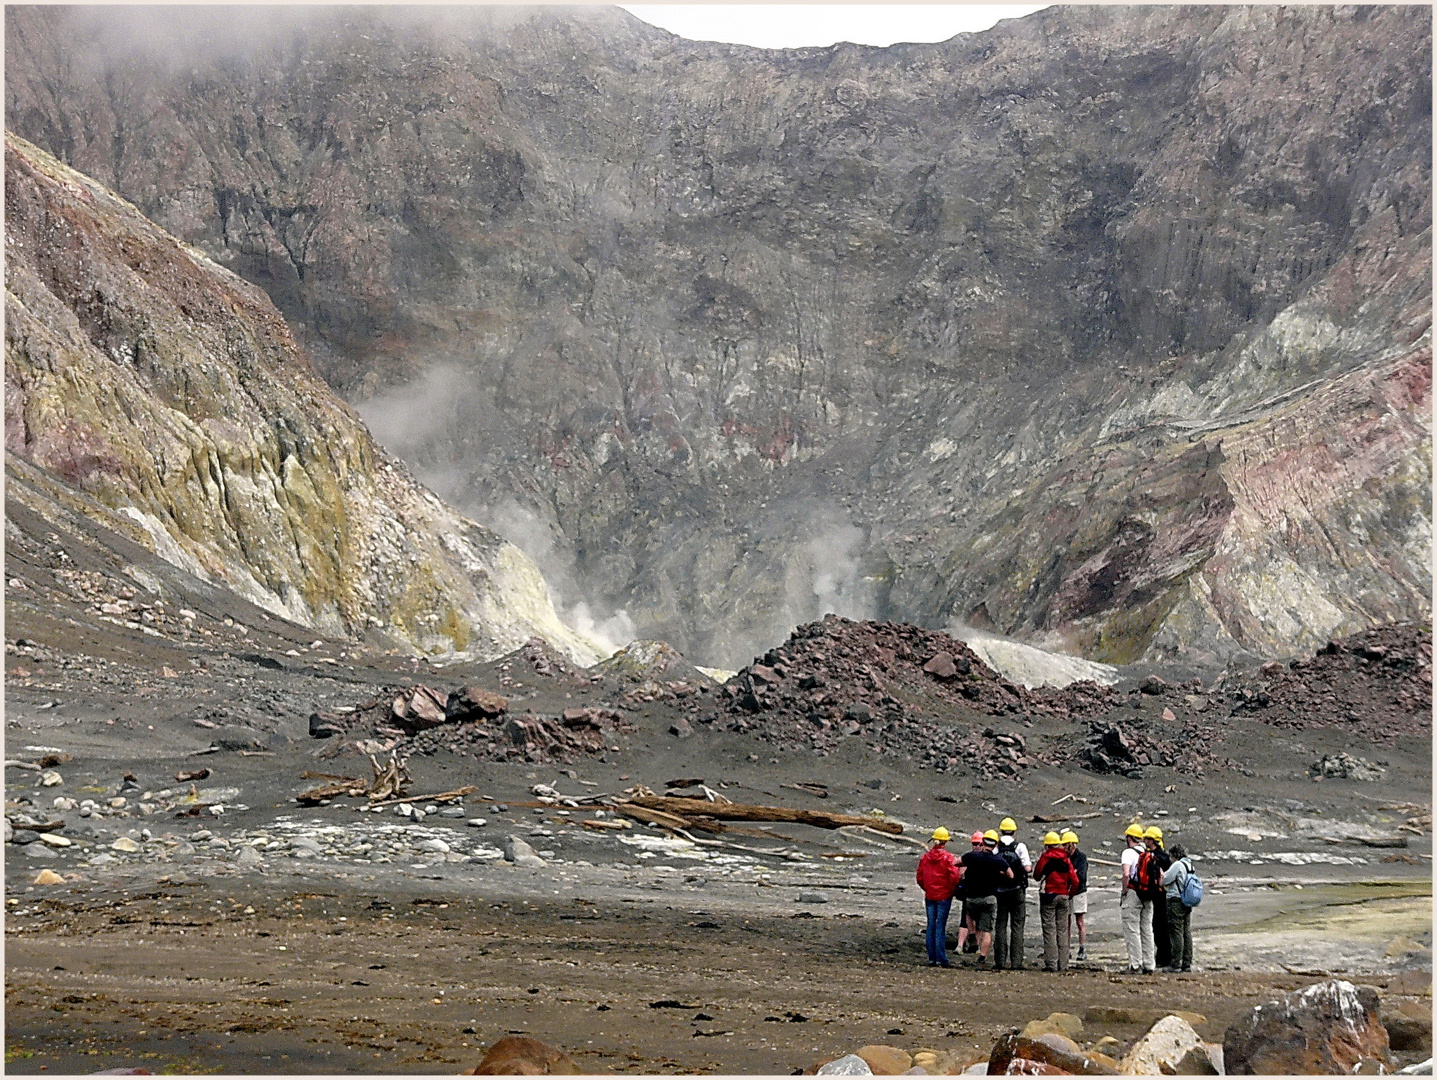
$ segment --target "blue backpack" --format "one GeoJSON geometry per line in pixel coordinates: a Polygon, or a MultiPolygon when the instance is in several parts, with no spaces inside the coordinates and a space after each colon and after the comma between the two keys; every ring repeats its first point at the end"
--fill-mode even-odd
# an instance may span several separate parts
{"type": "Polygon", "coordinates": [[[1190,909],[1199,906],[1203,897],[1203,883],[1193,870],[1190,861],[1188,865],[1189,871],[1184,880],[1180,893],[1180,897],[1184,905],[1190,909]]]}

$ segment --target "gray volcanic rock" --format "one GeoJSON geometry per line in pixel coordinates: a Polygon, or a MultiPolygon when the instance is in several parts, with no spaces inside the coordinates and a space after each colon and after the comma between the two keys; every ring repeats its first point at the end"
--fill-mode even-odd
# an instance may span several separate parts
{"type": "Polygon", "coordinates": [[[940,44],[769,51],[681,40],[608,8],[298,9],[284,20],[230,8],[174,13],[13,6],[6,11],[6,124],[123,193],[158,222],[269,292],[330,381],[431,485],[539,556],[570,599],[704,663],[734,666],[824,610],[941,625],[957,620],[1111,662],[1292,655],[1372,624],[1430,617],[1430,10],[1422,7],[1059,7],[940,44]]]}

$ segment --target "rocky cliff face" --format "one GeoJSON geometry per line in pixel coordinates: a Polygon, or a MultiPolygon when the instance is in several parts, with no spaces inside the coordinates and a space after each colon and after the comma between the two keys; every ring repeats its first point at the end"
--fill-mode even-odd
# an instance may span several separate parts
{"type": "Polygon", "coordinates": [[[700,662],[734,666],[822,610],[983,627],[1105,661],[1291,654],[1378,621],[1430,618],[1430,10],[1418,7],[1057,8],[941,44],[771,52],[683,41],[611,9],[305,10],[285,18],[215,9],[158,17],[141,10],[7,9],[6,124],[120,191],[169,230],[268,291],[332,383],[439,493],[541,554],[569,600],[627,614],[624,629],[671,641],[700,662]]]}
{"type": "MultiPolygon", "coordinates": [[[[466,652],[492,659],[539,633],[587,664],[602,653],[556,619],[538,568],[511,543],[448,509],[374,445],[360,420],[318,378],[265,294],[164,233],[114,194],[19,138],[6,137],[6,449],[130,520],[132,539],[205,581],[226,586],[268,611],[329,634],[380,637],[430,652],[466,652]]],[[[26,472],[24,492],[38,482],[26,472]]]]}

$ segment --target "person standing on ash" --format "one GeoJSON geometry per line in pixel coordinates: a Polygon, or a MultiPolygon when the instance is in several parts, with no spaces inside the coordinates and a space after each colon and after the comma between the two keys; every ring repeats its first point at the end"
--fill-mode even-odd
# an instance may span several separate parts
{"type": "Polygon", "coordinates": [[[929,966],[951,967],[946,952],[947,923],[952,903],[961,875],[961,871],[955,858],[946,846],[951,837],[946,827],[939,826],[931,834],[931,845],[919,861],[916,873],[917,884],[924,890],[927,921],[926,941],[929,966]]]}

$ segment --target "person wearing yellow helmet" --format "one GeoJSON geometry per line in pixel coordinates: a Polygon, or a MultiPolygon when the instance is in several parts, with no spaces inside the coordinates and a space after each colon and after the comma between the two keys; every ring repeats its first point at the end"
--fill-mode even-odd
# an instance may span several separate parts
{"type": "MultiPolygon", "coordinates": [[[[1159,880],[1158,886],[1147,890],[1143,899],[1152,899],[1154,944],[1154,967],[1161,969],[1172,965],[1171,938],[1168,925],[1168,906],[1166,902],[1166,890],[1162,888],[1159,880]]],[[[1155,865],[1159,879],[1171,866],[1171,858],[1164,846],[1162,829],[1153,824],[1144,829],[1144,844],[1155,865]]]]}
{"type": "Polygon", "coordinates": [[[1066,972],[1068,966],[1070,900],[1077,887],[1077,876],[1059,833],[1050,830],[1044,837],[1045,850],[1034,866],[1033,877],[1043,883],[1039,898],[1044,950],[1044,971],[1066,972]]]}
{"type": "Polygon", "coordinates": [[[1125,846],[1121,860],[1120,913],[1129,971],[1135,973],[1155,967],[1155,948],[1151,928],[1151,913],[1144,922],[1144,906],[1135,885],[1135,877],[1144,848],[1143,839],[1143,826],[1133,822],[1124,830],[1125,846]]]}
{"type": "MultiPolygon", "coordinates": [[[[1078,888],[1071,898],[1070,907],[1070,916],[1076,926],[1078,947],[1075,959],[1081,962],[1087,961],[1086,948],[1086,915],[1088,908],[1087,886],[1088,856],[1079,849],[1079,837],[1071,828],[1063,831],[1060,838],[1068,854],[1078,880],[1078,888]]],[[[1070,927],[1069,935],[1070,943],[1072,939],[1072,931],[1070,927]]]]}
{"type": "Polygon", "coordinates": [[[1015,835],[1017,827],[1016,821],[1010,817],[1005,817],[1000,823],[999,827],[1000,839],[1000,850],[1010,848],[1016,853],[1022,864],[1025,873],[1032,873],[1032,860],[1026,845],[1017,841],[1015,835]]]}
{"type": "Polygon", "coordinates": [[[966,918],[972,921],[970,933],[976,933],[978,947],[977,966],[986,966],[992,943],[997,904],[996,889],[1013,875],[1004,861],[996,855],[997,835],[991,831],[987,834],[974,833],[982,844],[960,858],[963,868],[963,888],[966,918]]]}
{"type": "Polygon", "coordinates": [[[1013,874],[1012,878],[1001,881],[995,893],[997,902],[993,958],[995,969],[1022,970],[1025,966],[1025,953],[1026,892],[1032,867],[1026,846],[1016,841],[1015,833],[1017,825],[1013,818],[1006,817],[1000,822],[997,852],[1013,874]]]}
{"type": "MultiPolygon", "coordinates": [[[[1125,937],[1128,932],[1128,917],[1135,914],[1138,927],[1138,945],[1136,958],[1130,941],[1129,969],[1151,974],[1156,969],[1160,946],[1155,937],[1159,925],[1156,909],[1162,901],[1161,875],[1164,868],[1160,859],[1163,855],[1157,845],[1161,831],[1154,837],[1152,829],[1135,832],[1131,826],[1126,834],[1135,858],[1127,883],[1127,890],[1123,897],[1125,920],[1125,937]],[[1135,958],[1138,962],[1137,967],[1132,966],[1135,958]]],[[[1129,862],[1129,852],[1124,852],[1124,865],[1129,862]]]]}
{"type": "Polygon", "coordinates": [[[945,847],[951,837],[946,827],[940,826],[933,831],[929,848],[919,860],[916,875],[917,884],[923,889],[927,919],[926,940],[929,966],[950,967],[946,954],[947,920],[960,875],[956,859],[945,847]]]}

